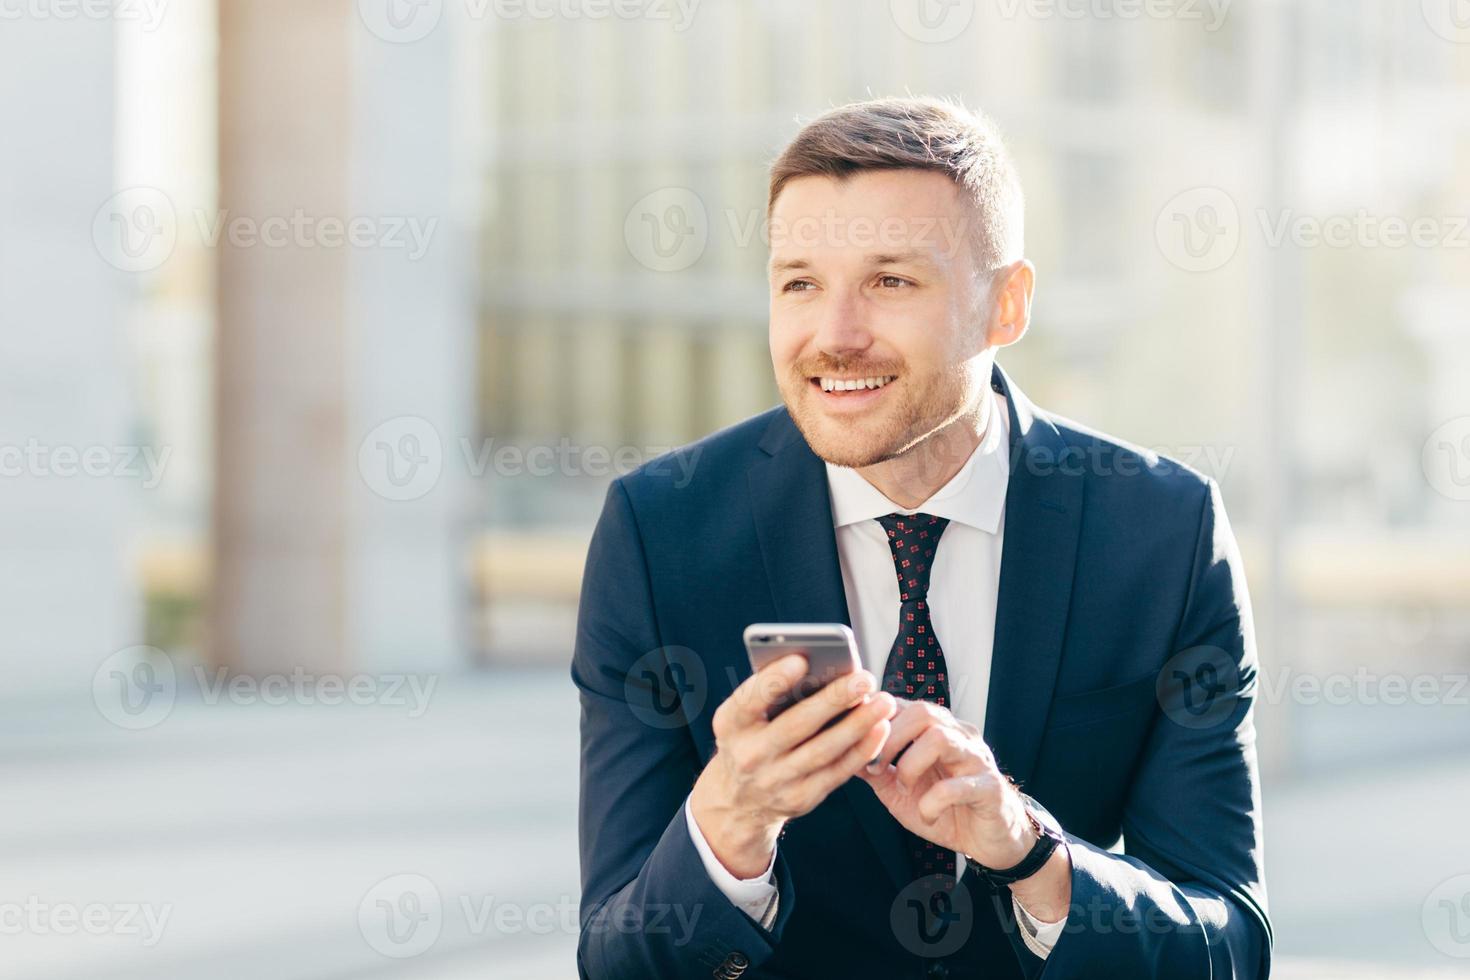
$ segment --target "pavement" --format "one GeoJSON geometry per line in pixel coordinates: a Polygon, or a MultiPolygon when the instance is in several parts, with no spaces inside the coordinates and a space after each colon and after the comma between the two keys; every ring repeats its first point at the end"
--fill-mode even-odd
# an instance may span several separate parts
{"type": "MultiPolygon", "coordinates": [[[[564,670],[480,671],[441,679],[426,703],[322,704],[214,703],[182,693],[166,717],[140,730],[125,730],[105,718],[89,696],[65,703],[0,703],[0,975],[21,980],[363,980],[573,977],[578,885],[576,852],[577,704],[564,670]]],[[[1470,976],[1470,752],[1415,753],[1356,766],[1337,764],[1266,788],[1268,882],[1277,938],[1275,978],[1392,980],[1470,976]]]]}

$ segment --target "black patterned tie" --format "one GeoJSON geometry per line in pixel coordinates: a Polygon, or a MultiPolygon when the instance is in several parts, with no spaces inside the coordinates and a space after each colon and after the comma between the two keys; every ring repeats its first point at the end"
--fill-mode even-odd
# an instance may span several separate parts
{"type": "MultiPolygon", "coordinates": [[[[877,518],[886,532],[897,575],[901,602],[898,633],[884,670],[882,689],[899,698],[930,701],[947,708],[951,706],[948,677],[943,651],[933,630],[927,596],[934,557],[941,537],[950,520],[918,512],[912,515],[892,514],[877,518]]],[[[904,830],[915,877],[944,873],[952,881],[956,868],[955,853],[904,830]]]]}

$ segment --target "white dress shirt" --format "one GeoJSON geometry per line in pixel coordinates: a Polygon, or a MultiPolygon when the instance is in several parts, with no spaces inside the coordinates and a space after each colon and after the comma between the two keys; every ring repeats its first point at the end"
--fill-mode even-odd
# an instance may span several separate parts
{"type": "MultiPolygon", "coordinates": [[[[935,634],[945,654],[953,714],[983,730],[992,656],[1004,529],[1003,515],[1009,474],[1009,420],[1006,399],[990,390],[990,419],[980,444],[953,478],[913,510],[897,506],[855,470],[826,464],[837,547],[850,618],[864,666],[881,679],[898,630],[901,599],[888,539],[877,518],[887,514],[920,512],[949,519],[934,557],[927,598],[935,634]]],[[[736,879],[715,857],[686,804],[685,811],[691,837],[712,880],[729,899],[767,929],[774,920],[778,897],[772,869],[753,879],[736,879]]],[[[1033,917],[1013,901],[1025,943],[1036,955],[1045,958],[1057,941],[1066,920],[1046,924],[1033,917]]],[[[957,872],[962,875],[966,857],[957,853],[957,872]]]]}

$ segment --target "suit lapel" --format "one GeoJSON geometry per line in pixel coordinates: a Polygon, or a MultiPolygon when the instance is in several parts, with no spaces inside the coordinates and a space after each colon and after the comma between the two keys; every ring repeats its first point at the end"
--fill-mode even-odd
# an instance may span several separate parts
{"type": "MultiPolygon", "coordinates": [[[[777,414],[760,445],[765,454],[752,465],[748,475],[757,535],[779,622],[838,622],[851,625],[842,580],[824,463],[811,450],[785,411],[777,414]]],[[[901,888],[911,879],[898,824],[862,779],[852,778],[843,785],[842,792],[891,879],[901,888]]]]}
{"type": "Polygon", "coordinates": [[[1084,480],[1079,461],[1065,455],[1066,446],[1054,425],[1036,414],[1034,407],[997,365],[992,385],[1007,398],[1010,421],[1010,474],[1006,500],[1002,559],[984,734],[1002,769],[1022,784],[1032,776],[1059,668],[1075,567],[1084,480]]]}

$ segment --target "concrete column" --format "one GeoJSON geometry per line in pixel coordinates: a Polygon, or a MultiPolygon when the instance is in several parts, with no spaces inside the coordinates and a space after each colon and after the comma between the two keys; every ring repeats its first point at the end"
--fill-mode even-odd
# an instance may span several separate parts
{"type": "Polygon", "coordinates": [[[480,217],[474,179],[481,152],[463,134],[477,132],[479,79],[461,74],[473,64],[471,36],[453,24],[454,12],[408,25],[368,18],[375,9],[346,0],[221,0],[221,207],[239,219],[304,218],[286,247],[243,247],[223,240],[219,254],[218,430],[213,647],[216,660],[239,670],[435,671],[460,663],[466,646],[467,554],[473,517],[464,448],[473,435],[475,229],[480,217]]]}
{"type": "MultiPolygon", "coordinates": [[[[354,452],[347,429],[348,250],[314,245],[292,232],[283,246],[241,243],[222,235],[217,250],[218,298],[216,462],[210,648],[214,661],[244,672],[265,673],[298,665],[317,670],[338,669],[346,663],[346,516],[343,478],[354,452]]],[[[346,220],[350,215],[353,4],[348,0],[219,0],[220,205],[231,221],[260,223],[297,215],[346,220]]]]}

